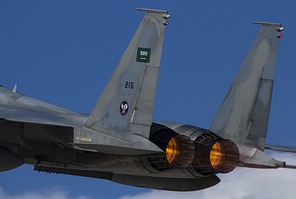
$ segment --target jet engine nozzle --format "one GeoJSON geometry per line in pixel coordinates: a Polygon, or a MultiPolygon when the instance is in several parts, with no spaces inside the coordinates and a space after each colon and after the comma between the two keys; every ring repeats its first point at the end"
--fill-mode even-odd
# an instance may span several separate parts
{"type": "Polygon", "coordinates": [[[239,151],[235,143],[229,140],[223,139],[209,130],[196,127],[183,125],[178,128],[173,129],[160,125],[154,125],[152,128],[152,132],[149,139],[160,148],[162,149],[164,153],[162,158],[150,158],[149,160],[155,169],[161,171],[173,168],[188,169],[196,175],[200,174],[205,175],[216,173],[228,173],[234,169],[239,161],[239,151]]]}
{"type": "Polygon", "coordinates": [[[194,158],[195,152],[195,150],[193,142],[187,137],[183,135],[178,135],[180,136],[173,137],[169,142],[166,148],[166,157],[169,164],[180,168],[185,168],[189,166],[192,162],[194,158]]]}
{"type": "Polygon", "coordinates": [[[237,147],[234,143],[229,140],[223,139],[212,133],[204,133],[199,136],[194,142],[195,150],[195,157],[192,163],[193,168],[200,173],[227,173],[233,170],[236,166],[239,160],[239,152],[237,147]]]}

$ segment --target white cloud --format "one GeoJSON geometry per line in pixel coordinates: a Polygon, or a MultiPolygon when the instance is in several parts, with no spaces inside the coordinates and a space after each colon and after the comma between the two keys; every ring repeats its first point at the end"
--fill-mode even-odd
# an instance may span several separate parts
{"type": "Polygon", "coordinates": [[[88,199],[88,197],[83,196],[73,197],[69,196],[69,195],[66,191],[59,189],[55,189],[39,191],[30,191],[20,194],[10,194],[6,193],[0,186],[0,199],[88,199]]]}
{"type": "MultiPolygon", "coordinates": [[[[124,196],[119,199],[153,199],[157,198],[166,199],[197,199],[195,198],[204,199],[210,199],[214,198],[225,199],[258,199],[267,198],[271,199],[286,198],[295,198],[296,194],[296,170],[292,169],[255,169],[239,168],[229,174],[219,175],[221,181],[218,185],[204,190],[191,192],[179,192],[157,191],[152,191],[132,196],[124,196]]],[[[289,164],[293,164],[296,165],[296,154],[288,153],[282,153],[269,151],[267,152],[277,159],[285,161],[289,164]]]]}

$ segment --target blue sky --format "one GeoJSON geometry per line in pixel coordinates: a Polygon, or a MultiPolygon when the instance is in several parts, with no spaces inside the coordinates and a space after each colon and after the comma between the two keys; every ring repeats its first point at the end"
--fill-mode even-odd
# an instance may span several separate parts
{"type": "MultiPolygon", "coordinates": [[[[136,7],[144,7],[169,10],[172,16],[166,31],[156,103],[153,119],[182,122],[208,128],[217,111],[260,27],[250,22],[255,20],[264,21],[281,22],[286,29],[280,44],[267,143],[291,146],[296,147],[295,138],[296,122],[295,118],[296,108],[295,76],[296,30],[296,2],[292,0],[288,1],[263,0],[237,1],[217,1],[139,0],[108,0],[94,1],[70,0],[32,1],[0,0],[0,84],[10,88],[17,82],[19,92],[78,112],[86,113],[90,112],[122,55],[143,17],[145,13],[135,11],[136,7]]],[[[127,195],[145,198],[145,194],[164,193],[120,185],[103,180],[62,175],[52,175],[35,172],[31,166],[23,166],[17,169],[0,174],[0,198],[10,199],[14,198],[22,199],[28,194],[44,198],[53,198],[52,194],[59,194],[60,198],[119,198],[127,195]]],[[[277,177],[265,179],[270,183],[279,179],[283,184],[296,181],[296,171],[280,171],[267,171],[266,175],[277,177]]],[[[248,176],[259,176],[248,169],[235,171],[240,179],[248,185],[252,184],[248,176]]],[[[217,192],[230,191],[218,185],[217,192]]],[[[200,199],[209,197],[206,192],[201,192],[200,199]]],[[[235,174],[229,174],[230,178],[237,179],[235,174]]],[[[230,188],[238,183],[234,180],[233,184],[229,184],[230,188]]],[[[296,191],[291,190],[290,198],[296,191]]],[[[289,156],[292,162],[294,157],[289,156]]]]}

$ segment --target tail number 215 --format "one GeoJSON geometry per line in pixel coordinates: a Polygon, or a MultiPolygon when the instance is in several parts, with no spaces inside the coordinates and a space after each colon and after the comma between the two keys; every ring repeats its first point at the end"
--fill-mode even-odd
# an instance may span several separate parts
{"type": "Polygon", "coordinates": [[[134,87],[134,82],[130,82],[129,81],[125,82],[125,88],[129,89],[133,89],[134,87]]]}

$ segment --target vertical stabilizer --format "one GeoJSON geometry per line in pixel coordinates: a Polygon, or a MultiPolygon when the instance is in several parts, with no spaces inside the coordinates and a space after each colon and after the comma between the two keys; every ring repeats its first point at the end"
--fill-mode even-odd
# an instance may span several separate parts
{"type": "Polygon", "coordinates": [[[283,31],[281,24],[261,22],[253,22],[256,24],[261,24],[262,26],[253,45],[245,59],[237,76],[234,81],[219,110],[211,126],[211,130],[225,138],[227,138],[239,143],[249,144],[257,147],[260,149],[264,149],[266,135],[267,133],[268,124],[272,94],[276,61],[278,50],[279,40],[282,36],[281,31],[283,31]]]}
{"type": "Polygon", "coordinates": [[[121,59],[116,69],[104,90],[95,107],[91,113],[86,123],[86,127],[88,128],[131,143],[135,142],[140,137],[148,139],[151,125],[157,86],[160,63],[163,45],[164,35],[166,25],[168,25],[167,18],[169,18],[168,11],[144,9],[138,9],[138,10],[147,12],[137,31],[121,59]]]}

